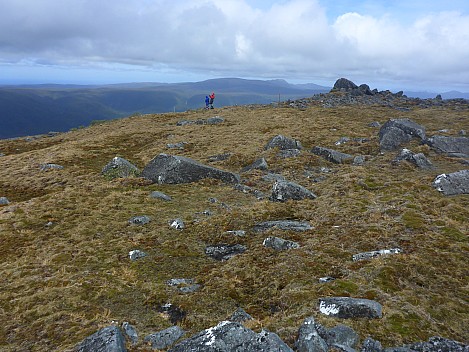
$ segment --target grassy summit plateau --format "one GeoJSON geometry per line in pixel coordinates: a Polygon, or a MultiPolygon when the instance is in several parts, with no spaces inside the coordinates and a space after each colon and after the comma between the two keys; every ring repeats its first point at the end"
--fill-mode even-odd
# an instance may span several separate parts
{"type": "MultiPolygon", "coordinates": [[[[398,152],[379,152],[378,128],[367,127],[373,121],[385,122],[390,118],[408,118],[426,127],[428,136],[439,133],[456,135],[461,130],[469,131],[469,111],[448,106],[427,108],[411,107],[410,112],[377,105],[362,105],[325,108],[316,103],[301,109],[284,106],[246,106],[171,114],[135,116],[103,123],[57,135],[32,139],[0,140],[0,196],[9,198],[10,204],[0,207],[0,347],[2,351],[60,351],[70,349],[85,337],[114,321],[128,321],[137,328],[140,338],[173,325],[160,306],[170,303],[187,314],[178,324],[187,331],[186,337],[226,319],[240,306],[255,319],[246,325],[257,332],[264,327],[276,333],[292,347],[301,322],[310,315],[326,327],[344,323],[359,332],[361,341],[369,335],[387,347],[428,339],[435,335],[467,342],[469,321],[469,245],[469,195],[445,197],[431,186],[435,176],[468,168],[461,160],[438,154],[414,140],[404,147],[426,155],[435,169],[421,170],[406,162],[391,163],[398,152]],[[313,191],[318,198],[278,203],[236,190],[233,186],[207,179],[187,185],[154,185],[139,177],[109,180],[100,174],[103,167],[117,155],[142,168],[159,153],[182,155],[227,171],[236,172],[263,156],[270,170],[313,191]],[[346,296],[376,300],[383,305],[383,318],[371,320],[357,319],[343,320],[322,315],[318,309],[318,297],[346,296]],[[275,230],[263,234],[251,230],[257,222],[284,219],[308,221],[313,228],[305,232],[275,230]],[[363,166],[333,164],[309,152],[316,145],[367,158],[363,166]],[[281,158],[276,149],[263,150],[269,140],[279,134],[297,139],[304,146],[299,157],[281,158]],[[243,244],[248,250],[226,261],[218,262],[203,253],[207,244],[243,244]],[[299,242],[300,248],[277,252],[261,244],[268,235],[299,242]],[[353,263],[355,253],[400,247],[402,253],[353,263]],[[202,288],[186,295],[166,283],[173,278],[190,278],[202,288]],[[180,120],[206,119],[218,115],[225,121],[215,125],[175,125],[180,120]],[[128,224],[130,217],[148,215],[151,223],[140,226],[128,224]],[[181,231],[170,228],[167,222],[180,217],[187,226],[181,231]],[[149,198],[151,191],[160,191],[172,197],[172,202],[149,198]],[[132,262],[128,253],[136,248],[149,254],[132,262]],[[209,162],[208,157],[232,152],[227,160],[209,162]],[[40,170],[45,162],[61,165],[63,169],[40,170]],[[167,149],[167,144],[185,142],[184,150],[167,149]],[[226,232],[245,229],[243,238],[226,232]],[[332,276],[335,280],[320,284],[319,277],[332,276]],[[352,139],[347,143],[334,145],[344,135],[352,139]],[[370,141],[354,142],[353,138],[366,138],[370,141]]],[[[273,182],[263,180],[264,171],[255,170],[241,175],[242,183],[270,195],[273,182]]],[[[130,350],[145,351],[150,347],[142,343],[130,350]]]]}

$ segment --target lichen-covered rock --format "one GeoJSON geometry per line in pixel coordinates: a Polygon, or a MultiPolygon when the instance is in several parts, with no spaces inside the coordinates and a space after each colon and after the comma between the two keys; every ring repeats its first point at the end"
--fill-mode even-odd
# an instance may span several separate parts
{"type": "Polygon", "coordinates": [[[316,146],[310,151],[314,154],[322,157],[328,161],[338,164],[342,164],[348,161],[352,161],[354,157],[352,155],[336,151],[332,149],[316,146]]]}
{"type": "Polygon", "coordinates": [[[425,141],[432,149],[438,152],[447,154],[451,156],[464,157],[469,157],[469,137],[461,137],[439,136],[432,136],[425,141]]]}
{"type": "Polygon", "coordinates": [[[256,224],[252,229],[255,232],[263,232],[267,231],[271,229],[277,229],[287,231],[291,231],[300,232],[307,231],[313,229],[309,222],[304,221],[286,220],[275,220],[273,221],[267,221],[256,224]]]}
{"type": "Polygon", "coordinates": [[[385,249],[374,251],[364,252],[353,255],[352,258],[353,261],[357,261],[366,260],[378,257],[379,256],[393,254],[397,254],[402,252],[403,251],[399,248],[393,248],[389,249],[385,249]]]}
{"type": "Polygon", "coordinates": [[[298,333],[298,338],[295,344],[296,350],[299,352],[324,352],[328,351],[328,346],[326,342],[320,335],[316,328],[314,317],[310,317],[305,319],[303,323],[300,327],[298,333]]]}
{"type": "Polygon", "coordinates": [[[273,137],[267,144],[264,149],[266,150],[274,148],[279,148],[280,150],[295,149],[302,149],[302,146],[300,142],[294,139],[280,135],[276,135],[278,136],[273,137]]]}
{"type": "Polygon", "coordinates": [[[320,312],[326,315],[342,318],[382,318],[382,307],[378,302],[366,299],[343,297],[330,297],[328,298],[319,298],[319,308],[320,312]]]}
{"type": "Polygon", "coordinates": [[[163,184],[181,184],[195,182],[205,178],[211,178],[218,179],[227,183],[239,183],[240,179],[239,175],[202,164],[192,159],[180,156],[175,156],[164,154],[159,154],[144,167],[141,176],[146,178],[156,183],[163,184]]]}
{"type": "Polygon", "coordinates": [[[154,191],[150,193],[150,198],[157,199],[161,199],[167,201],[172,201],[172,197],[170,197],[170,196],[158,191],[154,191]]]}
{"type": "Polygon", "coordinates": [[[139,216],[135,216],[133,217],[128,220],[129,224],[134,225],[144,225],[150,222],[151,220],[152,219],[148,216],[146,215],[143,215],[139,216]]]}
{"type": "Polygon", "coordinates": [[[233,245],[223,244],[219,244],[217,245],[213,245],[205,247],[205,254],[215,259],[220,261],[224,261],[229,259],[236,255],[246,252],[246,247],[242,245],[238,244],[233,245]]]}
{"type": "Polygon", "coordinates": [[[420,125],[409,119],[390,119],[381,127],[379,133],[380,149],[385,151],[389,151],[397,149],[401,145],[409,142],[412,138],[416,137],[423,141],[425,140],[426,136],[424,127],[420,125]]]}
{"type": "Polygon", "coordinates": [[[119,328],[115,326],[110,326],[102,329],[90,336],[85,339],[75,347],[74,352],[126,352],[125,343],[125,339],[119,328]]]}
{"type": "Polygon", "coordinates": [[[405,148],[401,150],[401,151],[394,160],[393,162],[395,163],[399,163],[399,162],[404,160],[409,162],[422,169],[429,169],[433,168],[433,166],[431,162],[427,159],[423,153],[418,153],[416,154],[411,151],[405,148]]]}
{"type": "Polygon", "coordinates": [[[140,172],[138,168],[134,165],[125,159],[120,157],[114,157],[108,164],[104,166],[101,173],[109,179],[120,178],[134,177],[138,176],[140,172]]]}
{"type": "Polygon", "coordinates": [[[273,236],[269,236],[263,241],[263,245],[268,248],[272,248],[272,249],[280,251],[281,250],[296,249],[300,247],[300,245],[296,242],[288,240],[273,236]]]}
{"type": "Polygon", "coordinates": [[[463,170],[448,174],[442,174],[437,176],[433,182],[433,186],[439,191],[446,195],[450,195],[469,194],[469,170],[463,170]]]}
{"type": "Polygon", "coordinates": [[[284,202],[288,200],[293,200],[314,199],[318,197],[312,192],[304,187],[293,182],[285,181],[278,181],[273,185],[270,200],[278,202],[284,202]]]}
{"type": "Polygon", "coordinates": [[[146,342],[150,342],[153,349],[161,350],[167,348],[171,346],[185,334],[185,331],[178,326],[173,326],[166,329],[150,335],[146,336],[144,340],[146,342]]]}
{"type": "Polygon", "coordinates": [[[264,158],[260,158],[256,160],[251,164],[245,167],[241,170],[242,173],[250,171],[255,169],[262,170],[266,170],[268,169],[268,165],[265,159],[264,158]]]}

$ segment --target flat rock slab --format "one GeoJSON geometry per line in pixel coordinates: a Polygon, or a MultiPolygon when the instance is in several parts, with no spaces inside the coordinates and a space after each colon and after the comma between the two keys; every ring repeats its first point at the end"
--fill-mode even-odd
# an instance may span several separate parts
{"type": "Polygon", "coordinates": [[[314,199],[318,197],[311,191],[300,185],[293,182],[285,181],[277,181],[272,188],[272,193],[270,199],[275,202],[284,202],[288,200],[293,200],[314,199]]]}
{"type": "Polygon", "coordinates": [[[146,342],[151,342],[152,348],[160,350],[165,349],[171,346],[185,334],[185,331],[178,326],[173,326],[166,329],[150,335],[146,336],[144,340],[146,342]]]}
{"type": "Polygon", "coordinates": [[[75,347],[74,351],[77,352],[123,352],[127,351],[125,347],[125,339],[122,333],[118,327],[114,326],[111,326],[103,328],[94,334],[88,337],[75,347]]]}
{"type": "Polygon", "coordinates": [[[288,240],[273,236],[269,236],[271,237],[267,237],[263,242],[263,245],[268,248],[271,248],[278,251],[283,250],[296,249],[300,247],[300,245],[296,242],[288,240]]]}
{"type": "Polygon", "coordinates": [[[210,352],[233,351],[254,352],[265,351],[288,352],[294,352],[276,334],[266,331],[262,331],[258,334],[237,322],[223,321],[216,326],[202,331],[188,339],[181,342],[167,352],[210,352]]]}
{"type": "Polygon", "coordinates": [[[202,164],[192,159],[180,156],[175,156],[164,154],[159,154],[144,167],[141,176],[146,178],[155,183],[164,184],[181,184],[195,182],[205,178],[211,178],[218,179],[227,183],[239,183],[240,179],[239,175],[202,164]]]}
{"type": "Polygon", "coordinates": [[[469,194],[469,170],[462,170],[457,172],[448,174],[442,174],[437,176],[433,182],[433,186],[439,191],[446,195],[450,195],[469,194]]]}
{"type": "Polygon", "coordinates": [[[352,161],[354,157],[352,155],[336,151],[332,149],[316,146],[310,151],[314,154],[322,157],[328,161],[334,163],[338,164],[342,164],[348,161],[352,161]]]}
{"type": "Polygon", "coordinates": [[[440,153],[445,153],[451,155],[458,156],[462,156],[466,157],[469,156],[469,137],[461,137],[439,136],[432,136],[425,141],[432,149],[440,153]]]}
{"type": "Polygon", "coordinates": [[[396,254],[400,253],[402,252],[400,248],[393,248],[391,249],[385,249],[374,251],[364,252],[353,255],[352,258],[353,261],[357,261],[366,260],[378,257],[383,255],[396,254]]]}
{"type": "Polygon", "coordinates": [[[382,317],[382,306],[378,302],[366,299],[343,297],[331,297],[327,298],[319,298],[319,308],[320,312],[326,315],[341,318],[368,318],[370,319],[382,317]]]}
{"type": "Polygon", "coordinates": [[[119,157],[114,157],[109,163],[104,166],[101,172],[103,175],[111,179],[118,178],[124,178],[138,176],[140,172],[138,168],[127,160],[123,158],[119,157]]]}
{"type": "Polygon", "coordinates": [[[238,244],[233,245],[221,244],[216,245],[208,246],[205,249],[205,254],[215,259],[215,260],[224,261],[229,259],[236,255],[246,252],[246,247],[242,245],[238,244]]]}
{"type": "Polygon", "coordinates": [[[276,220],[272,221],[269,221],[258,223],[251,229],[255,232],[263,232],[267,231],[271,229],[277,229],[281,230],[288,231],[302,232],[310,230],[313,228],[310,223],[305,221],[285,220],[276,220]]]}

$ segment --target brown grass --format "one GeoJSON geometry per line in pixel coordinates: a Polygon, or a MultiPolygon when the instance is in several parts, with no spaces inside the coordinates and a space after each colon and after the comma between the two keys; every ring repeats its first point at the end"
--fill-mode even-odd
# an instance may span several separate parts
{"type": "MultiPolygon", "coordinates": [[[[468,342],[468,268],[469,196],[444,197],[431,187],[432,180],[439,173],[456,171],[465,167],[457,161],[435,153],[413,141],[408,147],[415,152],[424,152],[437,168],[423,172],[407,164],[396,166],[390,163],[396,153],[379,154],[377,129],[367,127],[368,123],[406,116],[426,126],[429,136],[444,128],[469,130],[468,112],[438,108],[400,112],[385,107],[366,107],[316,108],[301,110],[267,107],[231,107],[215,110],[226,121],[221,125],[175,126],[178,120],[214,117],[213,111],[192,111],[178,114],[146,115],[111,121],[48,138],[0,141],[0,151],[8,155],[0,158],[0,196],[7,196],[12,203],[0,208],[1,263],[0,288],[0,349],[7,351],[50,351],[70,349],[82,339],[114,321],[127,321],[136,326],[141,337],[172,325],[166,317],[158,312],[159,305],[170,302],[188,313],[180,324],[190,334],[209,327],[226,318],[240,305],[256,319],[248,324],[252,329],[269,328],[291,344],[303,318],[313,315],[328,328],[340,322],[353,327],[363,339],[370,335],[387,346],[422,340],[435,335],[468,342]],[[216,167],[236,172],[260,156],[266,157],[270,169],[310,189],[318,195],[318,199],[277,204],[234,190],[231,186],[208,180],[188,185],[150,185],[139,179],[109,181],[100,175],[101,168],[116,155],[126,158],[141,168],[156,155],[161,152],[186,156],[206,163],[209,156],[229,152],[234,154],[230,159],[214,163],[216,167]],[[324,296],[348,296],[375,299],[383,305],[384,317],[378,321],[355,320],[341,321],[319,315],[316,300],[324,296]],[[274,230],[270,234],[300,242],[301,249],[276,253],[261,246],[266,235],[248,231],[257,221],[285,219],[308,220],[315,228],[307,233],[284,233],[274,230]],[[365,166],[334,165],[308,152],[317,145],[369,156],[365,166]],[[299,157],[288,159],[277,158],[276,151],[263,151],[264,144],[278,133],[300,140],[305,148],[299,157]],[[225,262],[215,262],[203,254],[205,245],[224,242],[246,244],[248,251],[225,262]],[[403,254],[354,263],[350,258],[357,252],[393,247],[403,248],[403,254]],[[183,277],[194,279],[204,287],[196,293],[184,295],[165,285],[166,279],[183,277]],[[126,221],[134,215],[149,215],[153,220],[145,226],[130,226],[126,221]],[[370,142],[333,145],[342,136],[370,138],[370,142]],[[188,225],[182,232],[168,228],[168,220],[181,217],[188,225]],[[174,197],[171,203],[148,198],[152,190],[162,191],[174,197]],[[150,255],[133,263],[128,258],[128,252],[134,249],[144,250],[150,255]],[[39,171],[41,163],[55,163],[65,166],[63,170],[39,171]],[[185,151],[167,150],[166,143],[189,142],[185,151]],[[247,237],[231,237],[225,230],[247,230],[247,237]],[[317,278],[328,275],[336,277],[336,281],[320,285],[317,278]],[[209,217],[197,214],[207,209],[214,213],[209,217]],[[332,173],[320,173],[320,167],[329,167],[332,173]],[[210,203],[208,198],[217,198],[219,203],[210,203]],[[230,209],[219,206],[223,201],[230,209]]],[[[261,179],[259,170],[242,175],[244,183],[269,194],[271,185],[261,179]]],[[[142,351],[148,347],[142,343],[131,350],[142,351]]]]}

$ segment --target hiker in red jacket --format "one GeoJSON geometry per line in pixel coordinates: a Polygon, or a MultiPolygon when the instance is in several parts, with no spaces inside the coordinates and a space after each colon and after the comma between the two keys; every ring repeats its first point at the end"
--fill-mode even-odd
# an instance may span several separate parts
{"type": "Polygon", "coordinates": [[[211,110],[212,109],[215,107],[213,107],[213,103],[215,98],[215,94],[213,91],[209,96],[210,100],[209,102],[211,110]]]}

